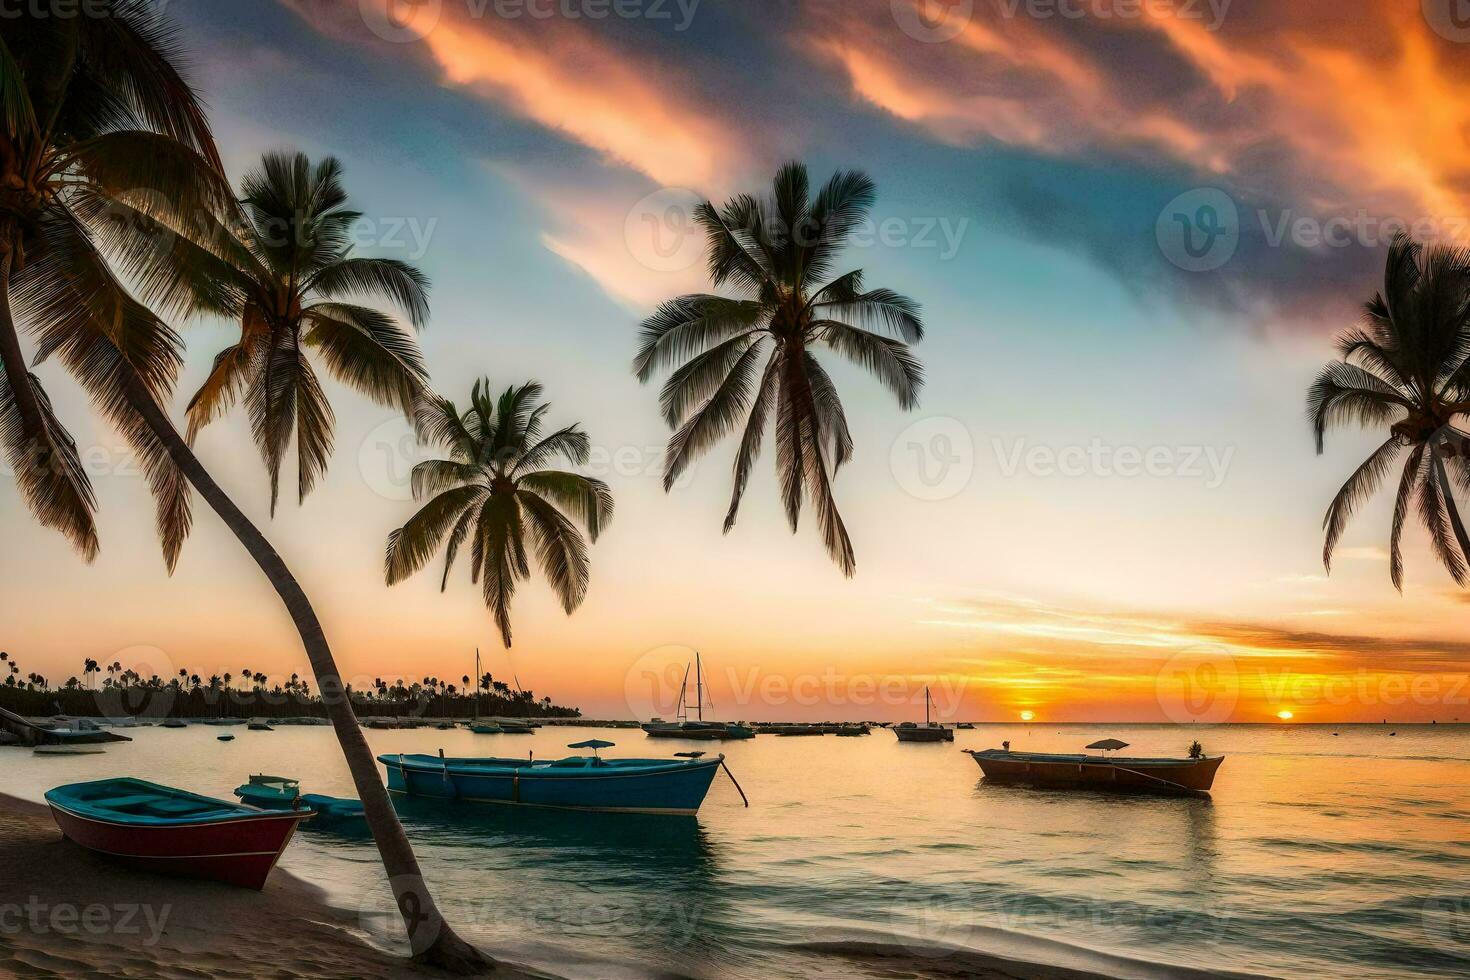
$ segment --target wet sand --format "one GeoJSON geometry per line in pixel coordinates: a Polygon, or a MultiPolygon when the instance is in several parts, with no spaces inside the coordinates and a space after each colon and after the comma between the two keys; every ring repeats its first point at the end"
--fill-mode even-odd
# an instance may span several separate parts
{"type": "MultiPolygon", "coordinates": [[[[402,978],[446,976],[375,948],[362,938],[350,913],[330,906],[320,889],[278,868],[262,892],[131,871],[65,840],[43,806],[0,795],[0,976],[75,978],[282,978],[402,978]]],[[[492,974],[497,977],[545,976],[503,965],[492,974]]]]}

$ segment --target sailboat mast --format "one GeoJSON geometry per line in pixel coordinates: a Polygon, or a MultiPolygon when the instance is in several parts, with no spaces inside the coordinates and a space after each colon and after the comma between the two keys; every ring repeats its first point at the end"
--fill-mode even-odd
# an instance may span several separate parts
{"type": "Polygon", "coordinates": [[[475,673],[473,681],[475,693],[474,698],[474,718],[478,721],[479,713],[479,701],[482,675],[480,671],[480,652],[477,646],[475,653],[475,673]]]}
{"type": "Polygon", "coordinates": [[[702,667],[700,659],[700,654],[696,650],[696,673],[697,695],[697,716],[699,721],[702,722],[703,695],[702,690],[702,667]]]}
{"type": "Polygon", "coordinates": [[[930,712],[930,706],[931,702],[929,689],[926,685],[925,693],[926,701],[926,726],[931,725],[930,712]]]}
{"type": "Polygon", "coordinates": [[[686,669],[683,676],[676,714],[676,721],[682,721],[687,720],[687,679],[689,667],[686,663],[686,669]]]}

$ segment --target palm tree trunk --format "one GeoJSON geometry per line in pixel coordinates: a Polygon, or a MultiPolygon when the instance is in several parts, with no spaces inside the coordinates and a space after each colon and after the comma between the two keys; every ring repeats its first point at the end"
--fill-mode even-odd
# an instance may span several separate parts
{"type": "Polygon", "coordinates": [[[285,604],[298,631],[317,682],[317,687],[341,746],[385,868],[396,903],[406,925],[414,960],[463,974],[492,971],[496,963],[459,937],[442,917],[424,881],[414,853],[379,776],[376,763],[359,726],[320,623],[304,592],[277,552],[206,471],[135,373],[127,369],[124,385],[131,404],[166,447],[175,464],[248,551],[285,604]]]}

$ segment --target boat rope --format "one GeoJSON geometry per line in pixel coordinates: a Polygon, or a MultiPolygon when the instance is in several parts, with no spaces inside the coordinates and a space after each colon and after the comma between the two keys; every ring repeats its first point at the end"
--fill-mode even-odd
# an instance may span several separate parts
{"type": "Polygon", "coordinates": [[[1113,770],[1128,773],[1158,782],[1170,787],[1177,789],[1189,794],[1195,794],[1201,792],[1193,789],[1182,784],[1149,774],[1117,765],[1112,765],[1113,770]]]}
{"type": "Polygon", "coordinates": [[[726,773],[741,796],[746,808],[750,806],[748,799],[742,789],[725,762],[722,758],[719,765],[726,773]]]}

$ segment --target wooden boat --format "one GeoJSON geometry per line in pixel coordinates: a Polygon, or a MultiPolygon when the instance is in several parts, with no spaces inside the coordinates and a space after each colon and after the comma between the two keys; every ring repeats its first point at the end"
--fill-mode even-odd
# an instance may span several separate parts
{"type": "Polygon", "coordinates": [[[530,724],[526,723],[501,721],[497,723],[501,734],[534,734],[535,728],[530,724]]]}
{"type": "Polygon", "coordinates": [[[725,756],[707,759],[601,759],[595,755],[544,761],[501,758],[447,758],[439,755],[380,755],[378,759],[386,768],[390,793],[453,800],[602,811],[691,815],[697,812],[725,756]]]}
{"type": "Polygon", "coordinates": [[[503,729],[499,726],[492,723],[479,722],[470,725],[470,731],[476,734],[499,734],[503,733],[503,729]]]}
{"type": "Polygon", "coordinates": [[[932,702],[929,688],[925,687],[926,722],[921,726],[911,722],[905,722],[891,728],[900,742],[921,742],[930,743],[954,740],[954,730],[930,720],[932,702]]]}
{"type": "Polygon", "coordinates": [[[101,745],[86,743],[79,744],[49,744],[36,746],[33,750],[34,755],[78,755],[101,754],[106,751],[101,745]]]}
{"type": "Polygon", "coordinates": [[[315,829],[347,823],[365,822],[365,810],[360,800],[313,794],[301,794],[298,780],[288,778],[257,774],[250,777],[247,783],[235,788],[234,793],[243,803],[268,810],[308,810],[318,817],[309,826],[315,829]]]}
{"type": "Polygon", "coordinates": [[[60,786],[44,794],[62,834],[80,845],[147,870],[209,879],[260,890],[300,822],[312,816],[311,811],[269,812],[131,778],[118,778],[60,786]]]}
{"type": "Polygon", "coordinates": [[[274,731],[274,728],[264,719],[256,718],[250,720],[247,725],[247,730],[252,731],[274,731]]]}
{"type": "Polygon", "coordinates": [[[1058,788],[1074,788],[1173,795],[1195,795],[1208,793],[1224,756],[1179,758],[1139,758],[1101,755],[1012,752],[1007,749],[965,750],[977,762],[988,781],[1058,788]]]}

